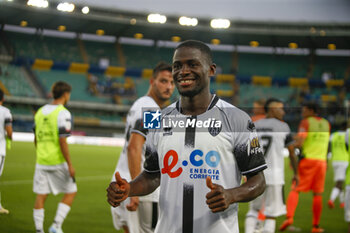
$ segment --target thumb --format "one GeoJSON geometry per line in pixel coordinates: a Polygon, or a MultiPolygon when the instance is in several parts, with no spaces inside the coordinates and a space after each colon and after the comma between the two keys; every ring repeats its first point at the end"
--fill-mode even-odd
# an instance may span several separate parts
{"type": "Polygon", "coordinates": [[[117,173],[116,171],[115,176],[116,182],[119,186],[124,187],[125,183],[125,182],[121,177],[118,171],[117,173]]]}
{"type": "Polygon", "coordinates": [[[211,177],[209,176],[207,176],[206,180],[206,184],[208,188],[212,190],[213,189],[215,188],[213,183],[212,182],[211,177]]]}

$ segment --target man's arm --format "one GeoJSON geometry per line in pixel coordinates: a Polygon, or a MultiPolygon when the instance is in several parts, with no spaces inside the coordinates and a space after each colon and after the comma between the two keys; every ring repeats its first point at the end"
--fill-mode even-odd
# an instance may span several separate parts
{"type": "Polygon", "coordinates": [[[63,155],[68,165],[69,172],[71,177],[75,178],[75,170],[71,162],[70,157],[68,146],[67,139],[66,137],[60,137],[59,140],[60,147],[63,155]]]}
{"type": "Polygon", "coordinates": [[[206,203],[207,203],[212,212],[216,213],[217,212],[223,211],[229,207],[229,205],[238,202],[247,202],[253,200],[264,192],[266,184],[264,175],[262,171],[261,171],[251,176],[247,175],[247,181],[240,186],[235,188],[228,189],[224,189],[221,185],[213,184],[210,177],[207,177],[207,185],[211,191],[207,193],[206,197],[207,199],[206,203]]]}
{"type": "Polygon", "coordinates": [[[160,172],[151,173],[144,171],[137,177],[129,183],[125,179],[121,178],[118,172],[116,174],[116,182],[111,182],[107,190],[107,200],[110,205],[114,207],[119,206],[121,202],[125,200],[127,197],[140,196],[146,195],[151,193],[159,186],[160,182],[160,172]]]}
{"type": "MultiPolygon", "coordinates": [[[[136,178],[141,172],[142,152],[143,146],[145,142],[145,139],[143,135],[136,133],[131,133],[127,149],[128,164],[129,170],[131,177],[132,180],[136,178]]],[[[130,199],[130,203],[126,206],[128,210],[132,211],[136,211],[137,208],[139,203],[138,197],[133,197],[130,199]]]]}
{"type": "Polygon", "coordinates": [[[5,127],[7,139],[8,137],[11,141],[12,139],[13,129],[12,128],[12,124],[7,125],[5,127]]]}
{"type": "Polygon", "coordinates": [[[289,157],[290,161],[294,174],[293,179],[292,177],[292,182],[295,182],[295,185],[298,185],[299,181],[298,170],[298,163],[297,158],[294,151],[296,151],[293,149],[295,149],[293,144],[287,146],[289,153],[289,157]]]}
{"type": "Polygon", "coordinates": [[[145,140],[144,136],[141,135],[137,133],[131,133],[128,146],[127,148],[128,162],[129,169],[131,177],[132,180],[136,178],[141,172],[141,171],[142,151],[145,140]]]}

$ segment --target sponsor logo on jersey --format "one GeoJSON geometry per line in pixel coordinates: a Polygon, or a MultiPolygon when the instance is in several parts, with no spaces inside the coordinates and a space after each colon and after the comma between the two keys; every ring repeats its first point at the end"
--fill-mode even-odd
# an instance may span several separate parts
{"type": "Polygon", "coordinates": [[[247,144],[247,148],[248,156],[256,154],[263,153],[263,151],[261,147],[260,146],[259,141],[257,137],[255,137],[253,138],[249,140],[248,140],[247,144]]]}
{"type": "Polygon", "coordinates": [[[179,162],[179,158],[178,153],[174,150],[169,150],[165,155],[163,161],[163,167],[161,170],[161,174],[168,174],[170,178],[174,178],[178,177],[182,174],[184,167],[191,166],[189,170],[189,179],[206,179],[207,176],[209,176],[214,180],[219,180],[220,176],[220,172],[217,168],[220,162],[221,158],[218,152],[213,150],[209,151],[205,154],[202,150],[196,149],[189,154],[188,160],[183,160],[180,167],[175,168],[179,162]]]}
{"type": "Polygon", "coordinates": [[[147,111],[143,112],[143,127],[146,129],[158,129],[161,127],[161,123],[160,118],[161,114],[159,110],[155,111],[147,111]]]}

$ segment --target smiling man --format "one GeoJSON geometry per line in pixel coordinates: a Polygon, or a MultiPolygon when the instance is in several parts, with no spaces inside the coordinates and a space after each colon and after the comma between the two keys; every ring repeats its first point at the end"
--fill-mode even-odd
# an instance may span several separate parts
{"type": "Polygon", "coordinates": [[[212,61],[210,48],[205,44],[199,41],[184,41],[174,51],[172,73],[175,84],[180,94],[180,100],[162,111],[162,119],[169,119],[173,122],[190,122],[185,124],[174,124],[170,127],[162,125],[159,129],[150,130],[146,142],[146,160],[144,164],[144,171],[135,179],[129,183],[116,172],[116,182],[112,182],[107,189],[108,201],[111,206],[117,207],[128,197],[147,195],[160,185],[160,217],[155,232],[184,233],[218,233],[239,232],[237,215],[238,207],[237,202],[245,202],[254,199],[264,191],[265,185],[265,179],[262,171],[267,167],[257,137],[254,125],[246,113],[231,105],[221,100],[215,95],[210,93],[210,77],[215,75],[216,66],[212,61]],[[242,174],[249,178],[245,184],[240,184],[242,174]],[[216,124],[205,124],[209,119],[216,124]]]}

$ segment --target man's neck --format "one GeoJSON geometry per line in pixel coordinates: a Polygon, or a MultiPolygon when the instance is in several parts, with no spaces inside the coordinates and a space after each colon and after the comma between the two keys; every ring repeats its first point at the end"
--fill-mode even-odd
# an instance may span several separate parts
{"type": "Polygon", "coordinates": [[[212,100],[213,96],[210,92],[201,92],[204,94],[195,95],[197,96],[191,97],[181,96],[180,106],[181,110],[181,113],[185,115],[199,115],[207,111],[208,108],[212,100]]]}
{"type": "Polygon", "coordinates": [[[62,105],[60,104],[64,105],[65,101],[63,98],[58,98],[60,99],[55,99],[50,103],[53,105],[62,105]]]}
{"type": "Polygon", "coordinates": [[[161,109],[165,107],[165,105],[164,107],[166,101],[164,101],[158,98],[157,97],[150,89],[147,94],[147,96],[151,97],[157,104],[161,109]]]}

